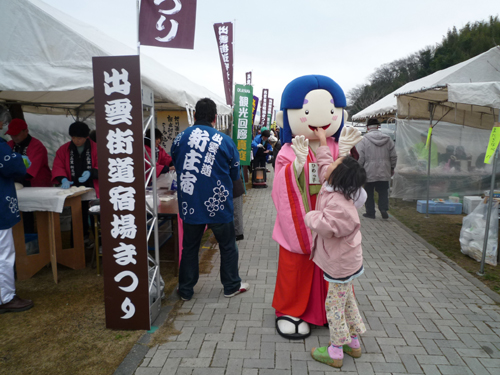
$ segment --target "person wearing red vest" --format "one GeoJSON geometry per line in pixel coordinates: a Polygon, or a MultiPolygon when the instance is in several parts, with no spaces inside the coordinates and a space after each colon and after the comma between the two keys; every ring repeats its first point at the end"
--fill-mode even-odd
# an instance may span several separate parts
{"type": "MultiPolygon", "coordinates": [[[[99,199],[98,169],[97,156],[97,144],[89,138],[90,129],[87,124],[77,121],[69,127],[70,142],[64,144],[57,150],[52,169],[52,182],[55,184],[61,184],[61,188],[68,189],[72,186],[82,186],[94,188],[96,192],[96,195],[99,199]]],[[[85,238],[88,238],[88,231],[89,227],[88,218],[88,201],[82,201],[83,226],[85,238]]]]}
{"type": "MultiPolygon", "coordinates": [[[[51,171],[48,164],[48,155],[47,150],[43,143],[29,134],[27,123],[22,119],[17,118],[10,121],[6,134],[11,137],[11,141],[7,142],[11,149],[15,152],[30,160],[31,166],[27,169],[27,173],[23,176],[15,177],[15,182],[20,183],[25,187],[52,187],[51,176],[51,171]]],[[[25,233],[35,233],[35,221],[33,212],[23,212],[23,224],[25,233]]]]}
{"type": "Polygon", "coordinates": [[[20,179],[16,179],[16,182],[22,183],[24,187],[52,187],[51,176],[51,171],[48,164],[48,155],[47,150],[43,143],[29,134],[27,123],[22,119],[13,119],[9,124],[6,134],[10,136],[12,140],[7,143],[13,151],[28,157],[31,162],[31,166],[27,170],[26,175],[20,179]]]}

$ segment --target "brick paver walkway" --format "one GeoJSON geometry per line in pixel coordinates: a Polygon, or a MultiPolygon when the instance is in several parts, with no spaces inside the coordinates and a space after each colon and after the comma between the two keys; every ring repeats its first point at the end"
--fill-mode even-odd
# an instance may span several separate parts
{"type": "Polygon", "coordinates": [[[392,218],[388,220],[361,218],[362,223],[365,275],[355,281],[356,296],[368,330],[362,337],[362,357],[355,360],[346,355],[341,371],[315,361],[310,356],[311,347],[327,345],[329,340],[328,329],[323,327],[314,328],[310,337],[305,340],[293,341],[284,339],[276,333],[274,311],[271,306],[277,269],[278,247],[271,237],[275,214],[270,188],[250,190],[245,203],[245,240],[239,242],[240,260],[240,276],[251,284],[251,291],[230,299],[224,298],[219,277],[219,257],[214,257],[214,267],[211,274],[201,276],[192,301],[184,302],[181,312],[190,313],[176,318],[175,325],[182,334],[168,338],[170,342],[150,349],[135,375],[173,374],[262,375],[273,374],[320,375],[338,373],[371,375],[369,374],[500,374],[500,308],[492,299],[466,277],[437,256],[392,218]]]}

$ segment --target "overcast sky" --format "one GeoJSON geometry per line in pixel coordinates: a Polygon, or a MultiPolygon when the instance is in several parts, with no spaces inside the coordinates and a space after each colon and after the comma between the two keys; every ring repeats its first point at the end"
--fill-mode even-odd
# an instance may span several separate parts
{"type": "MultiPolygon", "coordinates": [[[[245,72],[253,71],[254,95],[261,97],[262,89],[269,88],[269,97],[279,102],[284,86],[295,78],[307,74],[321,74],[333,78],[344,90],[346,94],[357,85],[364,84],[377,67],[409,55],[423,48],[440,42],[449,29],[455,26],[460,29],[467,23],[488,19],[500,13],[499,0],[421,0],[417,1],[397,0],[354,0],[348,1],[326,0],[248,0],[198,0],[194,50],[171,49],[143,46],[141,52],[153,57],[169,68],[206,87],[224,98],[223,82],[213,24],[220,22],[235,22],[235,83],[245,84],[245,72]]],[[[135,49],[137,37],[136,0],[42,0],[58,9],[92,25],[135,49]]]]}

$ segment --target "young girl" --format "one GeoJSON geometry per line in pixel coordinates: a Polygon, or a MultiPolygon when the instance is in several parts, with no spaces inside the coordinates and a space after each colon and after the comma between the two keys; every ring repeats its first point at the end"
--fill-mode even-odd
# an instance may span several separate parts
{"type": "Polygon", "coordinates": [[[363,263],[361,243],[360,221],[357,209],[363,205],[366,198],[366,193],[362,187],[366,180],[366,172],[353,157],[349,156],[337,159],[334,163],[327,144],[323,129],[319,128],[318,135],[322,144],[317,150],[317,157],[321,181],[326,181],[320,191],[315,210],[306,214],[305,223],[313,232],[313,246],[310,258],[324,271],[324,277],[329,283],[329,289],[325,304],[330,331],[331,344],[327,347],[313,348],[311,354],[314,359],[334,367],[341,368],[343,361],[344,352],[356,358],[361,357],[361,351],[358,335],[364,333],[366,329],[359,312],[353,292],[352,280],[363,273],[363,263]]]}

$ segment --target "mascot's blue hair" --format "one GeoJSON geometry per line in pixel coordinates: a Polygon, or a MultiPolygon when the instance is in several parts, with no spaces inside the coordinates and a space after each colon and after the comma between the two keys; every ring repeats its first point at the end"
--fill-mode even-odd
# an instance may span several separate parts
{"type": "MultiPolygon", "coordinates": [[[[346,107],[346,100],[344,92],[341,88],[335,81],[328,77],[320,75],[306,75],[295,79],[288,84],[283,92],[281,100],[281,109],[283,112],[283,129],[281,132],[281,144],[291,143],[292,138],[292,134],[288,120],[287,109],[299,109],[303,107],[305,96],[311,91],[318,89],[323,89],[329,92],[332,96],[334,101],[335,107],[346,107]]],[[[333,136],[338,141],[341,132],[344,125],[344,113],[342,110],[342,121],[338,130],[333,136]]]]}

